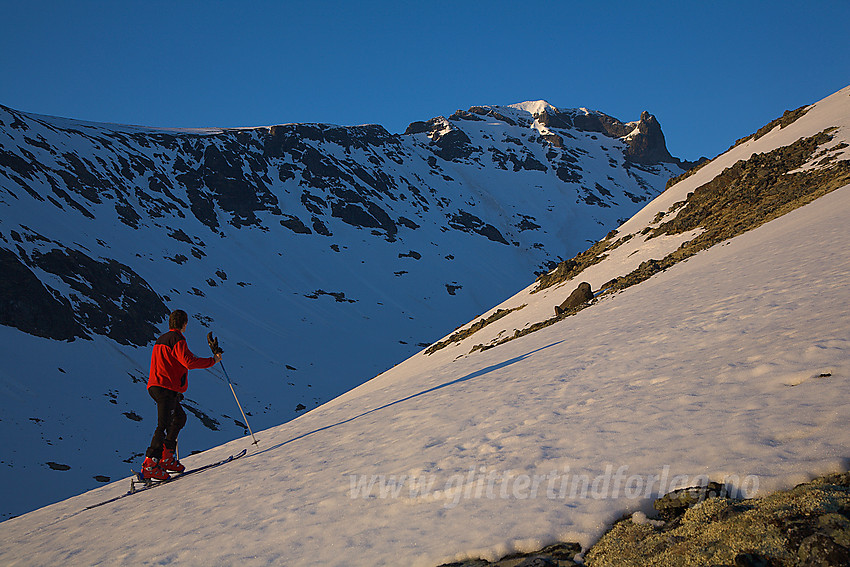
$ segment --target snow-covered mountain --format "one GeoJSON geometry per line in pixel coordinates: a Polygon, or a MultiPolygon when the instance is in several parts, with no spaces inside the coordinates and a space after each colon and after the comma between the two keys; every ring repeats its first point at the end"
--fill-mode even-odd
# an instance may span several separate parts
{"type": "MultiPolygon", "coordinates": [[[[203,356],[207,330],[215,331],[225,349],[225,363],[255,431],[283,423],[377,375],[508,296],[615,227],[661,191],[667,179],[685,170],[667,151],[658,121],[646,112],[637,122],[624,123],[596,111],[559,109],[542,101],[509,106],[484,106],[413,124],[404,135],[394,135],[379,126],[342,127],[320,124],[293,124],[260,128],[179,130],[92,123],[27,114],[0,106],[0,353],[0,436],[0,483],[17,489],[3,492],[0,519],[89,489],[120,476],[139,461],[153,428],[153,406],[145,390],[151,345],[171,308],[190,312],[189,346],[203,356]]],[[[192,374],[186,407],[195,417],[181,437],[182,452],[207,449],[247,431],[220,369],[192,374]]]]}
{"type": "MultiPolygon", "coordinates": [[[[850,408],[845,399],[850,380],[847,274],[850,270],[850,86],[820,102],[788,114],[676,182],[606,238],[452,334],[373,379],[288,423],[257,433],[262,444],[239,461],[92,510],[84,508],[127,490],[127,479],[0,524],[0,562],[7,564],[63,564],[417,565],[430,566],[467,557],[497,558],[514,550],[531,550],[556,540],[590,544],[622,513],[650,511],[651,496],[711,478],[747,495],[789,486],[813,475],[846,467],[850,408]],[[590,283],[595,296],[589,303],[554,313],[581,280],[590,283]]],[[[248,437],[184,459],[192,466],[212,461],[251,445],[248,437]]],[[[715,547],[741,545],[747,542],[721,541],[715,547]]],[[[730,565],[733,556],[707,562],[730,565]]]]}

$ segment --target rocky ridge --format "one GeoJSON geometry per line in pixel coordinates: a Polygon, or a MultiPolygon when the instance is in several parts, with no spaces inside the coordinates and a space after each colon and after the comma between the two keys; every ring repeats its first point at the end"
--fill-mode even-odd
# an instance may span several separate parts
{"type": "MultiPolygon", "coordinates": [[[[654,217],[629,222],[570,259],[561,262],[552,270],[539,275],[533,286],[495,309],[503,314],[528,301],[527,296],[568,287],[553,297],[554,315],[551,310],[546,317],[524,313],[524,324],[517,317],[500,319],[501,330],[495,338],[488,338],[470,346],[468,352],[486,350],[547,327],[687,259],[697,253],[764,224],[850,183],[850,164],[846,128],[812,119],[822,129],[813,133],[806,123],[815,104],[785,114],[734,145],[726,154],[695,164],[693,168],[668,182],[665,194],[657,199],[666,203],[659,211],[649,204],[643,211],[653,210],[654,217]],[[763,151],[746,153],[745,148],[771,136],[785,136],[793,125],[806,134],[776,146],[766,145],[763,151]],[[585,290],[581,302],[564,301],[567,295],[589,273],[608,274],[594,281],[592,295],[585,290]],[[728,153],[741,153],[743,157],[721,168],[717,164],[728,164],[728,153]],[[605,270],[611,258],[628,266],[605,270]],[[675,189],[688,185],[688,192],[675,189]],[[706,176],[706,169],[716,170],[706,176]],[[673,201],[672,194],[682,195],[673,201]]],[[[493,332],[482,332],[494,319],[483,316],[488,325],[477,324],[460,329],[453,334],[455,340],[442,340],[429,351],[460,344],[460,340],[493,332]]],[[[846,104],[840,92],[818,104],[836,106],[846,104]]]]}
{"type": "Polygon", "coordinates": [[[841,567],[850,563],[850,472],[820,477],[792,488],[759,498],[744,499],[729,497],[725,485],[714,483],[675,491],[654,501],[655,514],[633,513],[621,519],[582,555],[580,544],[567,542],[552,544],[535,552],[510,554],[493,563],[479,558],[446,564],[439,567],[565,567],[583,564],[589,567],[674,567],[712,565],[719,567],[841,567]]]}
{"type": "MultiPolygon", "coordinates": [[[[472,166],[465,169],[537,172],[553,177],[557,185],[575,186],[577,203],[589,205],[594,217],[603,209],[646,201],[652,195],[653,171],[641,169],[665,163],[683,165],[668,153],[656,118],[645,112],[639,122],[626,124],[598,112],[561,111],[551,107],[533,115],[513,107],[477,107],[409,126],[404,136],[392,135],[379,125],[341,127],[319,124],[294,124],[251,129],[192,131],[159,131],[53,120],[0,107],[6,137],[0,148],[0,169],[6,194],[16,199],[26,198],[91,219],[109,217],[136,231],[166,226],[167,219],[193,217],[205,230],[175,231],[170,235],[191,253],[165,257],[179,264],[206,256],[208,246],[200,236],[204,231],[223,238],[234,228],[252,228],[267,231],[282,227],[298,235],[332,237],[330,218],[394,243],[400,231],[421,229],[423,222],[436,222],[442,229],[477,234],[501,245],[527,247],[543,269],[552,263],[552,246],[532,241],[523,233],[541,231],[538,216],[516,212],[513,226],[500,219],[483,219],[466,205],[449,204],[463,195],[454,189],[464,183],[449,174],[450,165],[472,166]],[[620,144],[622,155],[610,154],[608,166],[624,168],[632,188],[608,175],[609,188],[588,180],[579,162],[588,152],[579,144],[564,141],[599,132],[620,144]],[[483,130],[467,133],[469,120],[498,120],[483,130]],[[473,143],[470,134],[489,140],[489,146],[473,143]],[[443,213],[434,218],[433,207],[443,213]]],[[[71,286],[76,294],[56,290],[60,297],[46,297],[43,282],[23,294],[17,289],[5,294],[19,299],[0,308],[0,322],[39,336],[61,340],[88,337],[91,333],[111,336],[124,343],[142,345],[153,336],[153,326],[163,318],[164,304],[146,292],[131,290],[121,306],[142,328],[134,332],[112,330],[110,323],[92,324],[79,313],[104,305],[105,297],[92,297],[92,282],[116,286],[119,271],[128,275],[134,270],[126,264],[112,266],[81,248],[72,249],[26,225],[15,226],[12,214],[0,236],[5,244],[4,267],[40,279],[33,268],[67,279],[73,267],[85,261],[92,280],[86,288],[71,286]],[[30,252],[19,246],[25,239],[36,251],[30,252]],[[35,314],[54,314],[34,324],[35,314]],[[38,250],[50,250],[46,260],[38,250]]]]}

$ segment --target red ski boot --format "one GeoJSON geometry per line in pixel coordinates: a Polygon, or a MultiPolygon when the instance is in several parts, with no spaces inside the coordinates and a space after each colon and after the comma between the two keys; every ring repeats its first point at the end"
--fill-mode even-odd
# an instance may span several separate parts
{"type": "Polygon", "coordinates": [[[141,473],[143,478],[146,480],[156,480],[160,481],[169,479],[170,475],[161,467],[161,461],[151,457],[146,457],[142,465],[141,473]]]}
{"type": "Polygon", "coordinates": [[[167,471],[181,473],[185,471],[185,466],[180,463],[175,456],[174,452],[166,447],[163,447],[163,452],[162,457],[158,464],[163,471],[167,471]]]}

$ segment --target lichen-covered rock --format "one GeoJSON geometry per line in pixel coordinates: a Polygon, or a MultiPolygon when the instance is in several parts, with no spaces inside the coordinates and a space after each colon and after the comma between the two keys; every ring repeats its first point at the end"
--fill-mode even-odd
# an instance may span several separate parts
{"type": "Polygon", "coordinates": [[[702,486],[675,490],[667,494],[656,500],[653,504],[654,509],[658,512],[660,517],[666,520],[671,520],[685,513],[686,510],[707,499],[725,495],[725,487],[722,483],[710,482],[706,486],[702,486]]]}
{"type": "Polygon", "coordinates": [[[587,567],[672,566],[680,567],[714,565],[745,567],[792,567],[813,566],[834,567],[850,565],[850,474],[826,477],[757,499],[739,500],[723,497],[722,484],[704,488],[704,492],[688,488],[674,498],[663,498],[656,502],[656,509],[664,513],[662,520],[653,522],[637,521],[627,518],[615,524],[586,554],[585,560],[587,567]],[[681,507],[669,505],[670,501],[693,505],[681,507]]]}

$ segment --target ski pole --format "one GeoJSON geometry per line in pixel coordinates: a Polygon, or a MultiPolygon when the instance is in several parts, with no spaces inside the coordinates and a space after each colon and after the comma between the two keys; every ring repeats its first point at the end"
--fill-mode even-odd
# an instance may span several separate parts
{"type": "MultiPolygon", "coordinates": [[[[232,383],[221,360],[219,360],[219,363],[230,387],[244,420],[253,440],[253,445],[258,445],[258,442],[254,435],[240,402],[239,401],[232,383]]],[[[218,346],[218,339],[213,336],[212,332],[209,332],[207,336],[209,346],[214,355],[223,353],[223,349],[218,346]]]]}
{"type": "Polygon", "coordinates": [[[249,424],[245,413],[236,395],[235,390],[231,381],[223,365],[222,361],[218,361],[226,378],[233,394],[237,404],[245,420],[246,425],[250,433],[253,440],[253,445],[258,445],[258,441],[255,437],[249,424]]]}

